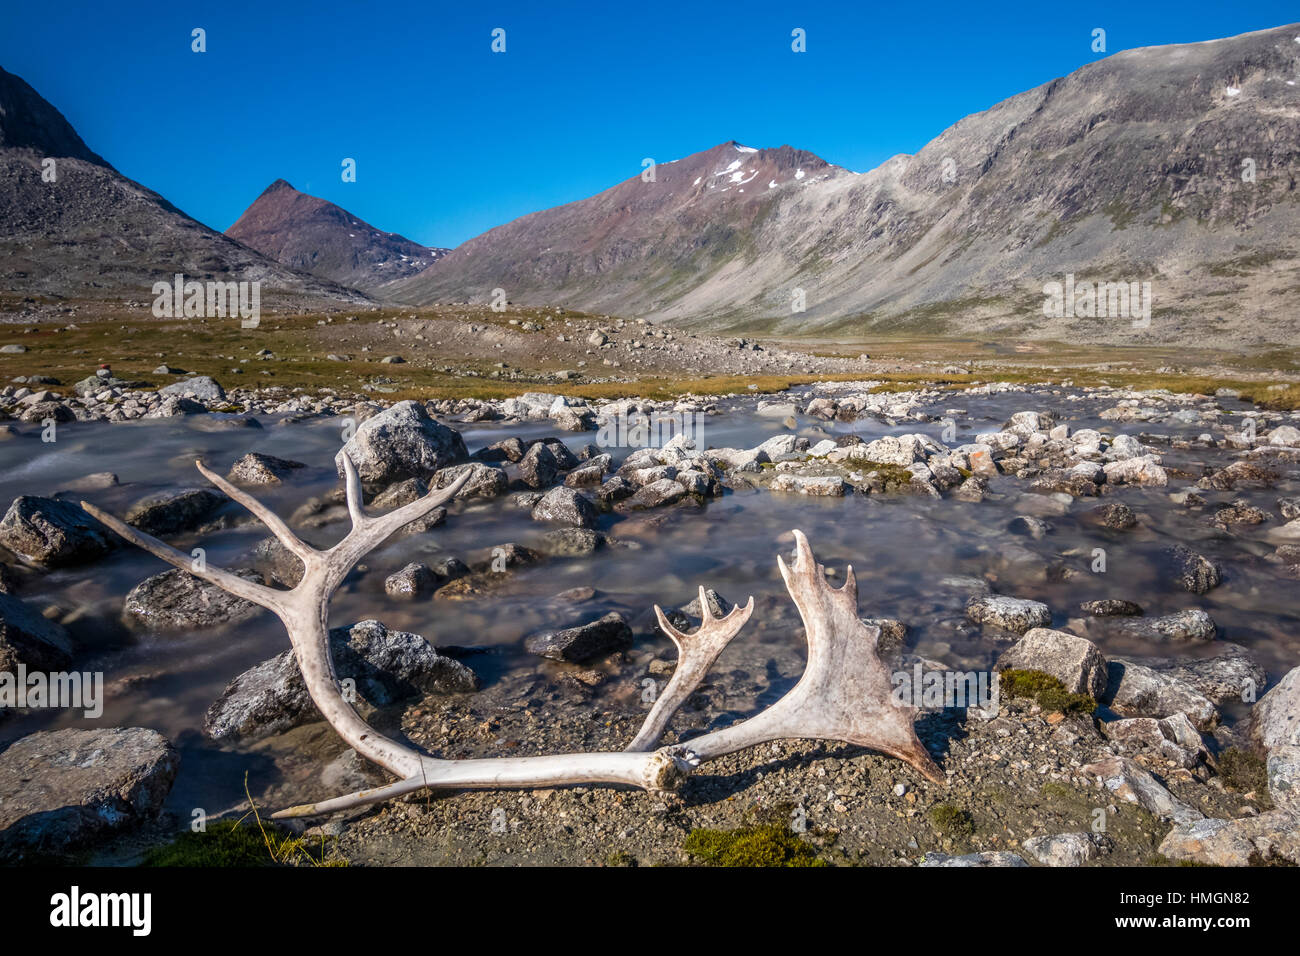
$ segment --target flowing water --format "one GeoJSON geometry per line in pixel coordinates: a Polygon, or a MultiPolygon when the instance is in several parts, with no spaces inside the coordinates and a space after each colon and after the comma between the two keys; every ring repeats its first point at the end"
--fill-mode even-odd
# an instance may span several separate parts
{"type": "MultiPolygon", "coordinates": [[[[506,541],[532,547],[548,529],[506,500],[455,502],[443,527],[392,541],[349,577],[331,605],[334,626],[372,617],[426,636],[432,643],[490,650],[466,659],[488,685],[526,672],[553,675],[558,667],[525,654],[522,639],[537,629],[569,626],[617,609],[634,622],[640,649],[671,655],[665,638],[652,636],[651,604],[684,605],[702,583],[735,603],[755,594],[758,608],[743,642],[750,656],[769,654],[766,698],[781,692],[798,676],[799,623],[776,570],[776,555],[790,551],[792,527],[806,532],[817,556],[841,581],[845,564],[854,566],[863,616],[896,618],[908,626],[908,650],[959,669],[988,668],[1007,643],[964,620],[971,578],[986,580],[997,593],[1043,601],[1053,609],[1055,627],[1079,617],[1079,602],[1102,598],[1134,599],[1152,616],[1195,607],[1210,612],[1225,639],[1248,647],[1274,681],[1300,661],[1298,586],[1264,558],[1274,549],[1261,539],[1268,524],[1229,535],[1212,528],[1206,516],[1218,502],[1244,497],[1279,520],[1275,501],[1300,490],[1294,466],[1274,490],[1204,493],[1211,506],[1196,512],[1171,503],[1169,493],[1195,480],[1175,477],[1166,489],[1127,488],[1115,496],[1139,513],[1140,528],[1110,533],[1078,518],[1099,502],[1080,498],[1062,514],[1044,512],[1053,503],[1013,477],[994,478],[985,502],[893,496],[810,497],[733,491],[697,510],[601,516],[599,528],[616,542],[586,557],[555,558],[515,571],[501,593],[481,600],[397,602],[384,594],[383,578],[409,562],[453,554],[471,563],[506,541]],[[1179,589],[1160,573],[1159,551],[1180,541],[1216,560],[1226,569],[1224,584],[1199,597],[1179,589]],[[1053,530],[1041,539],[1013,535],[1007,527],[1018,514],[1044,514],[1053,530]],[[595,599],[575,605],[553,597],[578,586],[594,588],[595,599]],[[1091,571],[1097,548],[1106,551],[1106,573],[1091,571]]],[[[251,771],[255,795],[265,780],[287,780],[310,771],[269,746],[219,747],[201,737],[202,715],[235,675],[289,646],[279,622],[267,612],[234,627],[183,634],[133,635],[118,624],[123,596],[139,581],[164,569],[161,561],[128,545],[98,563],[26,578],[20,597],[61,608],[83,650],[75,669],[104,672],[109,694],[98,726],[147,726],[169,737],[182,751],[182,768],[168,805],[187,819],[192,806],[232,806],[241,796],[244,771],[251,771]]],[[[277,421],[267,418],[259,430],[213,414],[115,425],[63,424],[55,444],[31,436],[0,443],[0,502],[21,494],[51,495],[88,473],[112,470],[122,485],[77,496],[119,513],[153,490],[204,484],[192,465],[198,456],[220,471],[251,450],[305,462],[310,468],[256,494],[286,518],[305,499],[337,488],[332,461],[341,441],[339,420],[277,421]]],[[[1205,425],[1117,425],[1096,417],[1113,399],[1065,400],[1059,391],[948,397],[924,410],[935,416],[962,407],[957,444],[1000,426],[1016,410],[1048,411],[1072,426],[1195,437],[1205,425]]],[[[756,415],[752,401],[736,401],[705,423],[701,446],[749,447],[786,430],[777,420],[756,415]]],[[[210,565],[247,567],[247,551],[267,533],[255,523],[236,523],[218,532],[172,539],[182,550],[203,546],[210,565]]],[[[868,439],[923,430],[940,439],[939,423],[889,425],[870,417],[851,424],[802,422],[799,432],[813,440],[850,431],[868,439]]],[[[37,729],[90,725],[78,712],[31,711],[0,722],[0,745],[37,729]]],[[[1225,450],[1158,448],[1167,467],[1194,475],[1232,460],[1225,450]]],[[[467,426],[462,431],[470,450],[512,435],[529,438],[553,434],[548,424],[467,426]]],[[[1208,647],[1144,646],[1089,631],[1107,654],[1207,653],[1208,647]]],[[[302,533],[312,544],[329,545],[346,530],[345,523],[302,533]]],[[[594,435],[563,434],[575,451],[594,435]]]]}

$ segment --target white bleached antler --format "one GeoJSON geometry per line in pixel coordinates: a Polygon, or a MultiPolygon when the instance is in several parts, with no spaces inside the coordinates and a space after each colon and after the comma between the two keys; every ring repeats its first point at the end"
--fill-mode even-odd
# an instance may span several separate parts
{"type": "Polygon", "coordinates": [[[689,635],[673,629],[657,606],[660,624],[680,649],[679,666],[627,751],[458,760],[435,759],[373,730],[342,696],[330,653],[327,622],[329,599],[358,560],[401,528],[454,497],[471,475],[468,471],[447,487],[378,517],[366,513],[356,468],[345,453],[346,498],[353,528],[336,546],[322,552],[301,541],[271,509],[196,462],[203,476],[258,517],[305,566],[301,582],[290,591],[275,590],[213,567],[196,568],[189,556],[84,502],[81,506],[125,539],[176,566],[275,613],[286,628],[309,694],[324,718],[351,748],[400,778],[387,785],[274,813],[275,818],[317,815],[369,804],[425,788],[540,788],[584,784],[628,784],[650,790],[673,789],[697,763],[780,737],[840,740],[877,749],[907,761],[932,780],[943,778],[911,730],[916,709],[892,704],[888,674],[876,654],[877,629],[865,627],[857,617],[853,578],[840,590],[829,589],[802,533],[795,531],[798,555],[793,571],[779,564],[808,631],[809,659],[804,678],[772,708],[726,729],[651,752],[675,712],[696,688],[723,649],[738,634],[753,612],[753,601],[721,618],[711,616],[701,587],[702,627],[689,635]]]}

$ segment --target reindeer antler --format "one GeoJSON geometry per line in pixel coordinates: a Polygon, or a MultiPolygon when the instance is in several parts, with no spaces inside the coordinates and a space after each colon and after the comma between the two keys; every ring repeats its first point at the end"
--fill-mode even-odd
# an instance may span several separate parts
{"type": "Polygon", "coordinates": [[[719,619],[712,615],[700,588],[703,625],[690,636],[674,629],[656,605],[660,625],[679,647],[679,666],[627,751],[455,760],[436,759],[378,733],[361,718],[341,694],[329,649],[327,604],[355,562],[399,530],[454,497],[470,477],[468,470],[447,487],[377,517],[367,514],[355,465],[342,453],[352,530],[332,548],[321,552],[302,541],[268,507],[196,462],[198,469],[211,482],[258,517],[305,566],[301,581],[290,591],[275,590],[211,566],[195,567],[191,557],[83,501],[82,507],[127,540],[174,565],[275,613],[285,626],[311,699],[334,730],[358,753],[401,778],[387,785],[281,811],[274,818],[316,815],[362,806],[425,788],[540,788],[581,784],[628,784],[649,790],[672,789],[698,763],[780,737],[840,740],[877,749],[907,761],[932,780],[943,778],[911,729],[917,709],[891,703],[889,676],[876,653],[877,628],[867,628],[857,617],[852,571],[844,589],[829,589],[801,531],[794,531],[799,556],[792,571],[779,561],[788,588],[802,614],[809,641],[808,667],[798,685],[771,708],[732,727],[676,745],[648,751],[660,738],[671,716],[694,691],[720,653],[750,619],[754,600],[719,619]]]}

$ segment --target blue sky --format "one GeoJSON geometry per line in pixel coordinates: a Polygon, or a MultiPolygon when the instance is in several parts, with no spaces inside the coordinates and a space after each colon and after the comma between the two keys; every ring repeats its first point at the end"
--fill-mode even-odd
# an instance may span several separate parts
{"type": "Polygon", "coordinates": [[[96,2],[6,3],[0,11],[0,66],[24,78],[66,115],[90,146],[121,170],[213,228],[224,229],[276,177],[337,203],[377,226],[428,244],[451,246],[521,214],[589,196],[640,172],[643,157],[666,162],[732,139],[757,147],[794,145],[860,172],[898,153],[913,153],[959,118],[1102,57],[1091,49],[1093,28],[1107,30],[1107,53],[1142,46],[1219,38],[1300,20],[1294,4],[1225,2],[1048,4],[908,3],[564,3],[311,2],[305,3],[96,2]],[[207,30],[207,53],[191,53],[191,28],[207,30]],[[357,159],[357,182],[341,182],[342,158],[357,159]],[[506,29],[506,54],[491,53],[491,30],[506,29]],[[806,30],[807,53],[791,52],[791,30],[806,30]]]}

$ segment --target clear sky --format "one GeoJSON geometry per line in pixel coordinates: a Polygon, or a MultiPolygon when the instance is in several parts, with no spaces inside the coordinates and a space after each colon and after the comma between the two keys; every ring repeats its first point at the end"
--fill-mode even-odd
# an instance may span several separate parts
{"type": "Polygon", "coordinates": [[[958,119],[1104,56],[1092,50],[1094,27],[1106,29],[1107,53],[1142,46],[1213,39],[1300,21],[1300,7],[1279,2],[1088,3],[865,2],[549,3],[329,2],[6,2],[0,6],[0,66],[24,78],[66,115],[90,146],[118,168],[215,229],[223,230],[277,177],[341,205],[375,225],[430,245],[451,246],[521,214],[589,196],[640,172],[643,157],[665,162],[734,139],[756,148],[791,144],[858,172],[899,153],[913,153],[958,119]],[[206,29],[207,53],[191,52],[191,29],[206,29]],[[805,29],[807,53],[791,52],[791,30],[805,29]],[[357,160],[357,182],[340,180],[345,156],[357,160]],[[506,53],[491,52],[491,31],[506,30],[506,53]]]}

